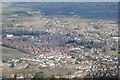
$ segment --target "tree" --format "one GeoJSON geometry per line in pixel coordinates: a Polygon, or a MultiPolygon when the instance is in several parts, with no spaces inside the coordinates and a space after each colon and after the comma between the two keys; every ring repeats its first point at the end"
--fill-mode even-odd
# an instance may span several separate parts
{"type": "Polygon", "coordinates": [[[2,74],[2,79],[6,78],[6,75],[4,74],[2,74]]]}
{"type": "Polygon", "coordinates": [[[11,67],[14,67],[15,66],[14,62],[11,62],[11,67]]]}
{"type": "Polygon", "coordinates": [[[16,80],[17,76],[17,73],[16,75],[15,73],[14,78],[16,80]]]}
{"type": "Polygon", "coordinates": [[[37,72],[34,76],[33,80],[44,80],[44,73],[42,72],[37,72]]]}
{"type": "Polygon", "coordinates": [[[55,78],[53,74],[48,80],[55,80],[55,78]]]}

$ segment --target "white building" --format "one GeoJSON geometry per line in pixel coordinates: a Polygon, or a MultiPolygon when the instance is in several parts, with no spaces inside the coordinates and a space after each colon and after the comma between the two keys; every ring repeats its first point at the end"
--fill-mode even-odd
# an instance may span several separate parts
{"type": "Polygon", "coordinates": [[[15,36],[12,34],[7,34],[6,37],[11,38],[15,36]]]}

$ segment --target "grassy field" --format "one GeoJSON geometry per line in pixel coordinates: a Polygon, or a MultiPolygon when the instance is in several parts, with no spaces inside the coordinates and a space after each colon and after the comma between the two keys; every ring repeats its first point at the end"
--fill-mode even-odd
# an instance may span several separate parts
{"type": "Polygon", "coordinates": [[[2,47],[2,60],[7,60],[12,59],[16,58],[14,59],[20,58],[28,55],[26,54],[21,52],[14,49],[6,48],[7,47],[2,47]]]}
{"type": "Polygon", "coordinates": [[[119,55],[117,51],[109,51],[108,50],[107,55],[112,56],[118,56],[119,55]]]}
{"type": "Polygon", "coordinates": [[[15,30],[23,28],[24,27],[2,27],[2,30],[7,30],[5,29],[10,30],[15,30]]]}

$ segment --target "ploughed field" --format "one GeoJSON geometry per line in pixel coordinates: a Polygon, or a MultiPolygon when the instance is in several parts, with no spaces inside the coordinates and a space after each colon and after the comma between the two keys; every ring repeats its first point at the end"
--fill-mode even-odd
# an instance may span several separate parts
{"type": "Polygon", "coordinates": [[[17,50],[5,47],[2,47],[2,60],[7,60],[20,58],[26,56],[28,55],[17,50]]]}

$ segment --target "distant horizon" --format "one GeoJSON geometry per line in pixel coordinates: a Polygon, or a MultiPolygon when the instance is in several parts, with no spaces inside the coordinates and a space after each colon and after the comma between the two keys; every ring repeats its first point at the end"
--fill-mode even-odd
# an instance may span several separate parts
{"type": "MultiPolygon", "coordinates": [[[[92,3],[86,3],[80,4],[79,2],[77,3],[78,2],[74,3],[60,3],[62,2],[56,3],[57,2],[53,3],[48,3],[50,2],[46,3],[42,4],[43,3],[37,2],[38,3],[27,2],[27,5],[26,2],[14,2],[16,3],[12,6],[11,4],[12,7],[18,7],[16,6],[24,7],[26,5],[30,8],[34,10],[35,8],[37,11],[41,11],[42,15],[47,16],[59,16],[57,15],[70,17],[73,16],[71,17],[75,16],[86,19],[100,19],[105,20],[105,19],[109,20],[108,19],[112,20],[114,19],[118,19],[118,12],[117,3],[98,3],[100,2],[92,3]],[[81,14],[81,10],[83,10],[82,12],[81,14]],[[44,5],[46,4],[47,6],[44,5]],[[83,9],[84,6],[84,11],[83,9]],[[74,13],[71,13],[72,12],[74,13]]],[[[26,15],[30,16],[29,14],[26,15]]],[[[19,13],[20,12],[16,13],[19,14],[19,13]]]]}
{"type": "Polygon", "coordinates": [[[1,0],[1,2],[119,2],[119,0],[33,0],[35,1],[31,0],[5,0],[3,1],[1,0]]]}

